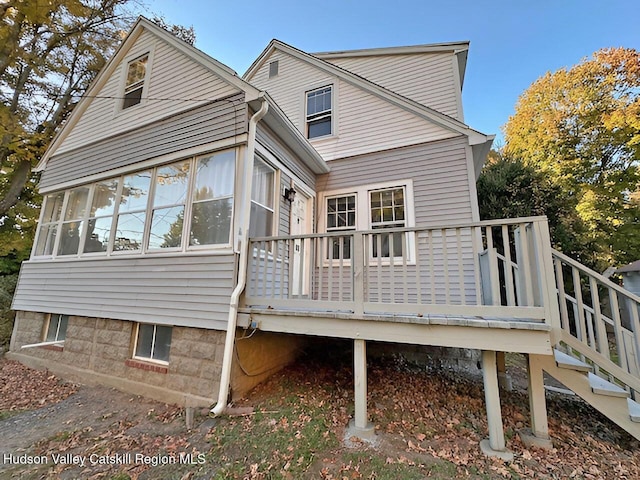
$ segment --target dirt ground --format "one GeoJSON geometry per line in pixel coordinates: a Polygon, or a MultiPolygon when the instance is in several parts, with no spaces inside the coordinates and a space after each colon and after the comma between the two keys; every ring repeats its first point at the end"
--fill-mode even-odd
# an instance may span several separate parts
{"type": "Polygon", "coordinates": [[[516,456],[511,464],[482,456],[478,444],[487,432],[482,385],[473,375],[419,369],[396,362],[373,363],[369,370],[369,414],[376,427],[377,441],[373,446],[345,436],[345,426],[353,413],[352,371],[348,362],[331,365],[309,357],[269,379],[236,404],[238,416],[207,417],[206,410],[197,412],[193,428],[187,431],[184,410],[102,387],[68,385],[46,372],[33,371],[17,363],[0,360],[0,459],[0,479],[194,479],[259,478],[313,479],[526,478],[640,479],[640,444],[576,398],[553,395],[548,398],[550,428],[555,448],[549,451],[525,448],[517,433],[526,426],[528,413],[527,396],[522,390],[522,365],[516,360],[507,364],[515,379],[516,391],[501,393],[507,446],[516,456]]]}

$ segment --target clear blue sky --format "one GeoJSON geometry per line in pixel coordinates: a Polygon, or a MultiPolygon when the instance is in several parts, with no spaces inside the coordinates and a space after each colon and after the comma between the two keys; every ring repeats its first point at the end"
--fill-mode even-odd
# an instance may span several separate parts
{"type": "Polygon", "coordinates": [[[495,133],[501,142],[501,128],[513,112],[518,96],[534,81],[546,72],[573,65],[600,48],[621,46],[640,49],[640,2],[636,0],[444,0],[398,0],[386,1],[326,0],[320,3],[301,0],[257,1],[253,0],[228,1],[212,0],[155,0],[148,3],[151,11],[163,14],[168,22],[194,27],[197,35],[196,46],[242,75],[273,37],[308,52],[384,47],[467,40],[471,42],[463,94],[466,123],[484,133],[495,133]]]}

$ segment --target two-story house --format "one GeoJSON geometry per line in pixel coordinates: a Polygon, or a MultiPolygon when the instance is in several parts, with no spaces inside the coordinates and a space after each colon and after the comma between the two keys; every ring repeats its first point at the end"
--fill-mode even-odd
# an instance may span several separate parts
{"type": "MultiPolygon", "coordinates": [[[[32,256],[23,264],[13,306],[17,312],[10,357],[82,381],[95,381],[166,401],[189,405],[215,405],[214,413],[223,413],[231,391],[240,394],[292,360],[305,340],[318,336],[352,339],[354,346],[355,430],[368,432],[366,404],[366,343],[374,341],[481,349],[490,432],[487,452],[505,451],[498,390],[496,351],[529,354],[533,438],[548,441],[542,370],[587,380],[566,357],[588,351],[619,385],[625,386],[625,412],[613,420],[638,435],[628,391],[635,392],[636,333],[619,325],[618,309],[602,313],[580,288],[564,289],[563,270],[576,286],[585,275],[612,299],[622,293],[551,248],[544,217],[480,222],[475,183],[493,138],[465,125],[461,97],[469,46],[467,42],[326,53],[310,55],[274,39],[243,76],[141,18],[81,101],[40,162],[43,207],[32,256]],[[619,338],[615,367],[605,340],[611,331],[619,338]]],[[[601,390],[580,393],[608,413],[610,402],[601,390]]]]}

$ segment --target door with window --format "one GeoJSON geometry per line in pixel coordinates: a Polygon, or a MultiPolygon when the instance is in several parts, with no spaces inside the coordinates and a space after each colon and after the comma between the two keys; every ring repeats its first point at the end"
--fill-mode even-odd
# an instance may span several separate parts
{"type": "MultiPolygon", "coordinates": [[[[309,292],[309,279],[311,252],[311,244],[309,240],[296,239],[293,244],[292,260],[292,265],[291,292],[292,296],[306,296],[309,292]]],[[[290,228],[290,234],[294,236],[311,233],[311,198],[298,189],[291,205],[290,228]]]]}

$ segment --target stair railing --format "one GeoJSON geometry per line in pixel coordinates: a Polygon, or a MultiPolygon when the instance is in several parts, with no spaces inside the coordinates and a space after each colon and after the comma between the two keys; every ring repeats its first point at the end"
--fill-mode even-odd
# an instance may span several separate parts
{"type": "Polygon", "coordinates": [[[561,348],[568,354],[593,366],[594,373],[625,388],[635,397],[640,388],[640,298],[587,267],[557,251],[552,250],[559,302],[561,331],[561,348]]]}

